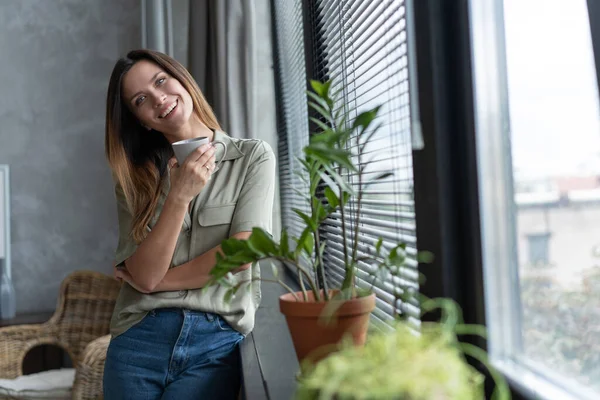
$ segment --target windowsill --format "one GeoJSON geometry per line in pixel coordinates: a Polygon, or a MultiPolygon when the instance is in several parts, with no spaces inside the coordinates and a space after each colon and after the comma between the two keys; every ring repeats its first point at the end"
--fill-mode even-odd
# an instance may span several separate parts
{"type": "Polygon", "coordinates": [[[597,395],[581,387],[573,388],[578,392],[574,395],[573,391],[561,388],[558,383],[553,382],[539,374],[537,374],[529,368],[516,362],[508,360],[493,361],[494,367],[505,376],[511,387],[524,396],[529,399],[550,400],[588,400],[597,399],[597,395]]]}
{"type": "MultiPolygon", "coordinates": [[[[284,316],[279,311],[278,297],[286,291],[277,284],[261,282],[262,298],[261,304],[256,313],[255,328],[242,343],[240,349],[242,369],[243,393],[243,398],[252,400],[292,398],[296,388],[296,375],[300,369],[284,316]]],[[[271,268],[267,266],[260,269],[265,278],[270,278],[271,268]]],[[[293,279],[284,279],[286,283],[295,289],[297,286],[293,279]]]]}

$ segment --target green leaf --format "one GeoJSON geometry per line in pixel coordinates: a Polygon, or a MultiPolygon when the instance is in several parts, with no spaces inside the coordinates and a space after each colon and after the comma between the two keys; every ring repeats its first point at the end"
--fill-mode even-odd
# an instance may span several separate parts
{"type": "Polygon", "coordinates": [[[331,166],[324,165],[324,169],[328,173],[320,172],[322,180],[334,190],[339,190],[337,186],[341,187],[342,191],[350,194],[354,194],[355,192],[347,183],[342,176],[335,171],[331,166]]]}
{"type": "Polygon", "coordinates": [[[343,149],[332,148],[321,143],[315,143],[307,146],[304,149],[305,154],[311,156],[320,161],[325,165],[339,165],[351,171],[357,171],[356,167],[353,164],[350,159],[351,155],[350,151],[343,149]]]}
{"type": "Polygon", "coordinates": [[[349,191],[344,191],[342,196],[343,198],[343,200],[342,203],[344,207],[348,202],[351,196],[351,193],[347,192],[349,191]]]}
{"type": "Polygon", "coordinates": [[[327,119],[328,121],[332,119],[332,118],[329,112],[321,106],[318,104],[312,101],[310,101],[309,100],[308,105],[315,110],[321,115],[327,119]]]}
{"type": "Polygon", "coordinates": [[[314,117],[311,117],[308,119],[320,127],[323,131],[313,136],[317,137],[321,136],[325,133],[335,133],[330,126],[318,119],[314,117]]]}
{"type": "Polygon", "coordinates": [[[314,240],[312,235],[312,231],[307,226],[303,231],[299,239],[296,240],[297,246],[295,252],[296,259],[303,249],[308,253],[309,256],[312,255],[313,251],[314,240]]]}
{"type": "Polygon", "coordinates": [[[289,239],[288,235],[287,230],[283,229],[281,234],[280,245],[280,256],[287,258],[289,257],[289,239]]]}
{"type": "MultiPolygon", "coordinates": [[[[320,199],[316,199],[315,198],[316,202],[314,206],[315,213],[317,217],[317,220],[320,222],[327,218],[328,214],[322,203],[320,199]]],[[[316,233],[316,228],[315,231],[316,233]]]]}
{"type": "Polygon", "coordinates": [[[310,84],[314,92],[322,98],[325,99],[329,99],[329,92],[332,82],[331,80],[327,81],[323,83],[317,80],[310,80],[310,84]]]}
{"type": "Polygon", "coordinates": [[[322,242],[320,246],[319,251],[321,256],[323,255],[326,247],[327,242],[326,240],[322,242]]]}
{"type": "Polygon", "coordinates": [[[246,240],[242,240],[235,238],[229,238],[222,241],[221,246],[222,251],[226,255],[231,255],[236,253],[240,251],[248,250],[248,245],[246,240]]]}
{"type": "Polygon", "coordinates": [[[405,260],[405,252],[400,246],[396,246],[391,250],[389,255],[388,258],[391,264],[395,266],[400,266],[404,264],[405,260]]]}
{"type": "MultiPolygon", "coordinates": [[[[372,129],[364,140],[362,140],[362,143],[361,143],[359,148],[361,153],[365,151],[364,150],[368,144],[369,144],[372,139],[372,138],[379,130],[383,125],[382,123],[379,123],[376,127],[372,129]]],[[[362,137],[366,131],[366,129],[363,129],[359,135],[360,139],[363,139],[362,137]]]]}
{"type": "Polygon", "coordinates": [[[330,96],[330,88],[332,84],[332,80],[328,80],[323,84],[324,90],[324,98],[329,98],[330,96]]]}
{"type": "Polygon", "coordinates": [[[435,257],[434,258],[434,254],[428,251],[421,251],[417,253],[417,260],[419,263],[423,263],[428,264],[433,262],[435,257]]]}
{"type": "Polygon", "coordinates": [[[315,222],[306,214],[300,210],[296,208],[292,208],[292,209],[295,213],[301,217],[311,230],[311,231],[316,232],[317,230],[317,226],[315,222]]]}
{"type": "Polygon", "coordinates": [[[317,80],[310,80],[310,84],[314,92],[321,97],[325,97],[327,93],[327,89],[323,83],[317,80]]]}
{"type": "Polygon", "coordinates": [[[353,125],[353,129],[358,127],[362,127],[364,131],[372,122],[376,118],[378,113],[381,106],[378,106],[371,110],[365,111],[358,115],[354,120],[353,125]]]}
{"type": "Polygon", "coordinates": [[[252,233],[248,241],[250,246],[251,246],[260,253],[267,255],[273,255],[278,253],[277,248],[277,244],[273,240],[270,234],[269,234],[261,228],[256,227],[252,229],[252,233]]]}
{"type": "Polygon", "coordinates": [[[388,171],[380,173],[373,178],[368,182],[364,184],[363,189],[364,190],[373,184],[380,180],[382,180],[394,175],[394,173],[390,171],[388,171]]]}
{"type": "Polygon", "coordinates": [[[259,257],[255,254],[251,252],[247,251],[242,251],[227,257],[226,262],[238,266],[251,263],[256,261],[259,257]]]}
{"type": "Polygon", "coordinates": [[[332,206],[334,209],[338,207],[340,202],[339,203],[339,199],[331,188],[332,187],[327,186],[324,191],[324,193],[330,206],[332,206]]]}
{"type": "Polygon", "coordinates": [[[380,237],[377,242],[375,247],[377,254],[380,254],[381,248],[383,243],[383,239],[384,238],[380,237]]]}
{"type": "Polygon", "coordinates": [[[387,172],[383,172],[375,176],[372,180],[381,180],[394,175],[395,174],[391,171],[385,171],[387,172]]]}
{"type": "Polygon", "coordinates": [[[308,235],[306,240],[304,242],[304,249],[309,256],[313,254],[314,250],[314,239],[313,235],[308,235]]]}
{"type": "Polygon", "coordinates": [[[325,109],[329,108],[329,105],[326,99],[313,92],[307,91],[307,95],[308,95],[318,104],[325,109]]]}

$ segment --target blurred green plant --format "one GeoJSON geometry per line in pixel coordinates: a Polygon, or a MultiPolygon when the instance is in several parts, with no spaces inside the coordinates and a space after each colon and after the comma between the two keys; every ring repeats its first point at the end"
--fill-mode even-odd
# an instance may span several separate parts
{"type": "Polygon", "coordinates": [[[423,323],[418,334],[405,321],[395,320],[392,325],[392,330],[381,330],[371,335],[364,347],[353,346],[350,341],[344,342],[339,350],[316,364],[304,362],[296,396],[296,400],[331,399],[392,399],[425,400],[437,399],[452,400],[479,400],[484,398],[484,376],[468,364],[464,356],[471,356],[487,367],[496,385],[492,399],[505,400],[511,398],[509,387],[503,377],[490,366],[485,352],[478,347],[458,340],[458,335],[474,335],[486,338],[485,326],[463,324],[461,311],[457,304],[448,299],[432,299],[423,301],[422,307],[425,312],[442,309],[442,320],[437,323],[429,322],[423,323]]]}

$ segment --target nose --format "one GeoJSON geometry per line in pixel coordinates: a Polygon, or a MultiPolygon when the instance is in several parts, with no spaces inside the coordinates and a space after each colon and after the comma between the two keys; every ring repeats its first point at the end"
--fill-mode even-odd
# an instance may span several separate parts
{"type": "Polygon", "coordinates": [[[161,107],[164,103],[165,103],[167,95],[161,92],[155,91],[151,94],[151,95],[154,102],[154,107],[157,108],[161,107]]]}

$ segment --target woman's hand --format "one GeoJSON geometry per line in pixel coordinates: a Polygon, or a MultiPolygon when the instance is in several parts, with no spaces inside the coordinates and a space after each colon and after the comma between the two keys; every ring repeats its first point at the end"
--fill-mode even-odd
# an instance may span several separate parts
{"type": "Polygon", "coordinates": [[[207,184],[215,168],[215,148],[210,144],[204,144],[189,155],[186,159],[183,165],[179,166],[175,158],[173,158],[169,161],[171,186],[169,194],[177,201],[188,205],[192,200],[207,184]]]}
{"type": "Polygon", "coordinates": [[[143,290],[135,284],[132,277],[125,267],[123,266],[115,266],[114,269],[114,275],[117,280],[126,282],[136,290],[142,293],[143,293],[147,294],[151,292],[143,290]]]}

